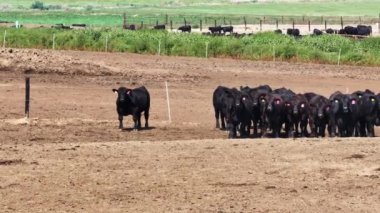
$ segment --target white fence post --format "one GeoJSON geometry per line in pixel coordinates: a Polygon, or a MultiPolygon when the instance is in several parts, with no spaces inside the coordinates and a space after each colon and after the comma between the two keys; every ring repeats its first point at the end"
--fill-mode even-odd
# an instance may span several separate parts
{"type": "Polygon", "coordinates": [[[53,35],[53,50],[55,50],[55,32],[53,35]]]}
{"type": "Polygon", "coordinates": [[[209,42],[204,43],[206,44],[205,53],[205,57],[208,58],[208,48],[209,42]]]}
{"type": "Polygon", "coordinates": [[[6,45],[6,29],[4,32],[3,46],[4,49],[6,45]]]}
{"type": "Polygon", "coordinates": [[[161,51],[161,40],[159,40],[158,43],[158,55],[160,55],[161,51]]]}
{"type": "Polygon", "coordinates": [[[171,114],[170,103],[169,96],[168,83],[169,82],[165,81],[166,89],[167,102],[168,112],[169,123],[171,123],[171,114]]]}
{"type": "Polygon", "coordinates": [[[106,35],[106,36],[105,40],[106,38],[105,43],[105,52],[109,51],[108,50],[108,35],[106,35]]]}
{"type": "Polygon", "coordinates": [[[340,64],[341,52],[341,48],[339,49],[338,62],[338,67],[340,64]]]}

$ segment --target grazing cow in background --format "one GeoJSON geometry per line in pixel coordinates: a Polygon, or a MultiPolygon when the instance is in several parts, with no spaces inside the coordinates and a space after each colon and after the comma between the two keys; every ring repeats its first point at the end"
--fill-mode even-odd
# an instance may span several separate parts
{"type": "Polygon", "coordinates": [[[352,35],[358,35],[358,29],[355,27],[349,26],[347,26],[343,28],[344,32],[343,34],[352,35]]]}
{"type": "Polygon", "coordinates": [[[294,36],[295,37],[299,37],[300,35],[300,30],[296,28],[295,29],[289,28],[287,30],[287,35],[294,36]]]}
{"type": "Polygon", "coordinates": [[[182,32],[186,32],[191,33],[191,25],[183,25],[185,26],[181,26],[177,29],[182,32]]]}
{"type": "Polygon", "coordinates": [[[233,33],[233,26],[223,26],[222,28],[223,34],[226,34],[227,32],[231,34],[233,33]]]}
{"type": "Polygon", "coordinates": [[[323,34],[323,32],[322,31],[318,29],[314,29],[313,31],[313,35],[318,36],[323,34]]]}
{"type": "Polygon", "coordinates": [[[329,34],[338,34],[338,31],[330,28],[328,28],[327,30],[326,28],[326,33],[329,34]]]}
{"type": "Polygon", "coordinates": [[[136,26],[133,24],[129,25],[125,25],[124,24],[123,29],[130,30],[136,30],[136,26]]]}
{"type": "Polygon", "coordinates": [[[160,30],[165,30],[165,25],[155,25],[153,29],[160,30]]]}
{"type": "Polygon", "coordinates": [[[357,28],[357,35],[368,36],[372,34],[372,26],[358,25],[357,28]]]}
{"type": "Polygon", "coordinates": [[[277,29],[273,31],[275,32],[274,33],[278,34],[282,34],[282,30],[281,29],[277,29]]]}
{"type": "Polygon", "coordinates": [[[141,113],[144,112],[145,122],[145,128],[148,128],[148,124],[150,104],[150,96],[148,91],[143,85],[142,87],[131,89],[125,87],[121,87],[117,89],[112,89],[113,92],[118,94],[116,102],[116,109],[118,114],[119,124],[119,128],[123,130],[123,116],[133,115],[134,126],[132,129],[137,130],[141,128],[141,113]]]}
{"type": "Polygon", "coordinates": [[[221,34],[223,30],[221,26],[217,26],[213,27],[210,27],[208,28],[209,30],[212,34],[217,34],[215,33],[221,34]]]}

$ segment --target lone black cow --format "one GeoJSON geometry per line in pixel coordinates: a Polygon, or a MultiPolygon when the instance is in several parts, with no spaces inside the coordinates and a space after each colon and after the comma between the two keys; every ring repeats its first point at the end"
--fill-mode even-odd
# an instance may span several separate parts
{"type": "Polygon", "coordinates": [[[133,115],[134,126],[132,129],[137,130],[141,128],[141,114],[144,110],[145,124],[145,128],[148,128],[148,123],[150,104],[150,96],[148,90],[143,86],[138,88],[132,89],[121,87],[117,89],[112,89],[112,91],[118,94],[116,102],[116,109],[118,114],[119,124],[119,128],[122,129],[123,127],[123,116],[133,115]]]}

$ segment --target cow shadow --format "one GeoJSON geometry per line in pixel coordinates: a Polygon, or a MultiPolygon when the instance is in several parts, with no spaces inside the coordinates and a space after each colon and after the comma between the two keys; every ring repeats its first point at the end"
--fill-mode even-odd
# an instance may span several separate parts
{"type": "MultiPolygon", "coordinates": [[[[156,129],[156,127],[151,126],[147,128],[143,127],[137,130],[138,132],[143,131],[148,131],[156,129]]],[[[120,130],[122,131],[129,132],[133,132],[134,130],[134,128],[132,127],[127,127],[129,128],[124,128],[120,130]]]]}

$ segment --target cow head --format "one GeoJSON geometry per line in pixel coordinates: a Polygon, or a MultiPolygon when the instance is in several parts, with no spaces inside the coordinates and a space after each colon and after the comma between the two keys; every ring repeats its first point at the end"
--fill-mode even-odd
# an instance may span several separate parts
{"type": "Polygon", "coordinates": [[[320,118],[321,119],[322,118],[327,114],[329,114],[332,108],[330,104],[322,104],[318,109],[317,115],[319,119],[320,118]]]}
{"type": "Polygon", "coordinates": [[[118,98],[117,99],[118,101],[124,103],[122,102],[126,102],[128,101],[130,96],[132,92],[132,90],[124,87],[121,87],[117,89],[112,89],[113,92],[118,94],[118,98]]]}

